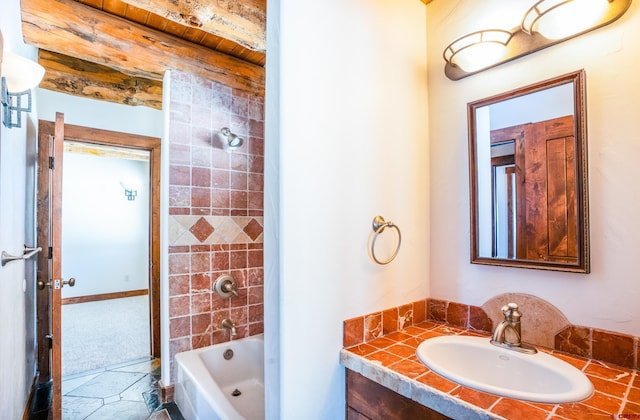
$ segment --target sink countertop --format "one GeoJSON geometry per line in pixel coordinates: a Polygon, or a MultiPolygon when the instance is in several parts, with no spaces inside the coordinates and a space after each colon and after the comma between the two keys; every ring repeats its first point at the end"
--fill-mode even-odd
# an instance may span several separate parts
{"type": "Polygon", "coordinates": [[[579,403],[557,404],[541,404],[501,397],[475,390],[450,381],[432,371],[419,361],[416,355],[416,348],[423,341],[432,337],[444,335],[483,335],[448,325],[426,321],[355,346],[341,349],[340,360],[342,365],[402,395],[452,418],[479,419],[569,419],[618,418],[626,418],[630,415],[640,418],[640,375],[638,371],[604,363],[599,361],[571,356],[539,347],[538,350],[547,352],[571,364],[585,373],[594,385],[595,393],[588,399],[579,403]]]}

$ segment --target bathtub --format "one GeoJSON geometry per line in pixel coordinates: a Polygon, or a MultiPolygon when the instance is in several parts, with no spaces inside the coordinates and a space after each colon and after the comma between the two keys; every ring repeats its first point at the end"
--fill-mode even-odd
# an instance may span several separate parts
{"type": "Polygon", "coordinates": [[[263,334],[176,354],[176,378],[174,400],[186,420],[203,420],[230,419],[255,420],[264,419],[264,351],[263,334]]]}

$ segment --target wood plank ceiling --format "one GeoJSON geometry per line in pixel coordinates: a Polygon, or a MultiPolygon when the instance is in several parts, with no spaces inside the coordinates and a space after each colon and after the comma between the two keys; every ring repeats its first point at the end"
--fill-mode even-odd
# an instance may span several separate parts
{"type": "Polygon", "coordinates": [[[221,83],[252,95],[264,95],[264,67],[266,60],[266,4],[264,0],[133,0],[21,0],[22,28],[25,42],[40,49],[39,62],[47,69],[40,87],[69,94],[130,105],[143,105],[158,109],[162,106],[162,78],[166,70],[180,70],[221,83]],[[151,10],[146,10],[133,4],[144,5],[151,10]]]}
{"type": "MultiPolygon", "coordinates": [[[[39,62],[47,69],[40,87],[69,94],[130,105],[143,105],[158,109],[162,106],[162,78],[166,70],[180,70],[221,83],[252,95],[264,95],[266,52],[266,0],[21,0],[22,28],[25,42],[40,49],[39,62]]],[[[427,4],[434,0],[420,0],[427,4]]]]}
{"type": "MultiPolygon", "coordinates": [[[[257,65],[264,66],[266,61],[266,54],[262,51],[254,51],[243,46],[238,43],[199,29],[196,24],[190,27],[170,20],[146,10],[139,8],[120,0],[74,0],[102,11],[159,31],[185,40],[241,59],[257,65]]],[[[264,12],[267,5],[263,5],[264,12]]]]}

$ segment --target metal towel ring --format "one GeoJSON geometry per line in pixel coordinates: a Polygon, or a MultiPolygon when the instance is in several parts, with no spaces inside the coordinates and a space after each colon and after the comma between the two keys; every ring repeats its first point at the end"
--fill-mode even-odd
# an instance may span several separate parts
{"type": "Polygon", "coordinates": [[[401,233],[399,227],[390,221],[385,221],[382,216],[379,215],[374,217],[372,225],[375,233],[372,240],[371,245],[371,255],[374,261],[380,265],[384,265],[389,263],[394,260],[398,253],[401,245],[401,233]],[[375,254],[375,245],[377,238],[384,230],[387,227],[396,229],[398,234],[398,243],[395,252],[386,260],[382,261],[377,258],[375,254]]]}

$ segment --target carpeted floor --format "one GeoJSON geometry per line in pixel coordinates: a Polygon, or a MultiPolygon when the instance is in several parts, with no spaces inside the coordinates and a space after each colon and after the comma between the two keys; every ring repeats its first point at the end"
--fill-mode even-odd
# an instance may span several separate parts
{"type": "Polygon", "coordinates": [[[62,305],[62,364],[63,376],[85,372],[150,356],[150,344],[149,311],[148,296],[136,296],[126,298],[66,305],[62,305]]]}

